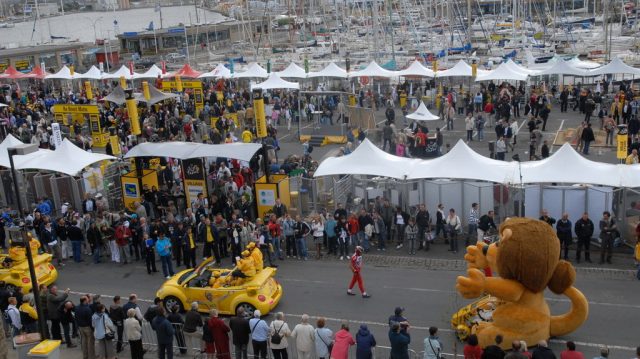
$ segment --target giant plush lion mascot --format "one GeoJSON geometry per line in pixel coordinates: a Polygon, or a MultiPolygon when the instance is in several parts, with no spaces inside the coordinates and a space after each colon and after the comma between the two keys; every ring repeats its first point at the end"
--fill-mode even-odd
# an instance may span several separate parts
{"type": "Polygon", "coordinates": [[[551,226],[542,221],[525,218],[511,218],[500,226],[500,241],[489,246],[482,243],[467,248],[468,277],[458,276],[456,288],[462,296],[469,299],[479,297],[485,293],[496,297],[499,303],[492,316],[492,322],[482,322],[475,328],[481,347],[493,344],[496,334],[502,334],[505,348],[510,347],[512,340],[524,340],[528,343],[537,343],[550,337],[565,335],[575,330],[584,323],[588,315],[588,302],[582,293],[573,286],[575,278],[575,270],[569,262],[560,259],[560,246],[559,241],[551,226]],[[544,290],[548,287],[553,293],[566,295],[571,300],[571,309],[568,313],[558,316],[551,316],[549,307],[544,297],[544,290]],[[486,277],[481,269],[489,267],[500,277],[486,277]]]}

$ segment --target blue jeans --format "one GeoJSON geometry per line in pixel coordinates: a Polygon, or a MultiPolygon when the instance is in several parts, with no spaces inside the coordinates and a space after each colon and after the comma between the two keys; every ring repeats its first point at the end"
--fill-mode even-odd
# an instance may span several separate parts
{"type": "Polygon", "coordinates": [[[472,244],[476,242],[477,241],[472,241],[475,237],[477,240],[477,233],[478,225],[476,224],[468,224],[468,235],[466,240],[465,243],[467,246],[470,242],[472,244]]]}
{"type": "Polygon", "coordinates": [[[589,150],[590,144],[591,141],[583,141],[584,145],[583,150],[583,154],[587,155],[589,154],[589,150]]]}
{"type": "Polygon", "coordinates": [[[380,233],[377,234],[378,248],[379,249],[384,249],[385,247],[385,241],[387,240],[386,235],[386,230],[381,230],[380,233]]]}
{"type": "Polygon", "coordinates": [[[96,246],[93,251],[93,255],[94,263],[100,263],[101,250],[101,246],[96,246]]]}
{"type": "Polygon", "coordinates": [[[364,231],[360,231],[359,233],[358,231],[358,242],[362,244],[363,248],[365,251],[369,251],[370,247],[369,240],[369,238],[364,231]]]}
{"type": "Polygon", "coordinates": [[[166,255],[168,256],[160,256],[162,267],[163,273],[165,277],[174,275],[174,272],[172,266],[171,255],[166,255]]]}
{"type": "Polygon", "coordinates": [[[282,253],[281,248],[280,237],[272,237],[272,242],[274,245],[274,247],[275,253],[278,259],[282,259],[282,253]]]}
{"type": "Polygon", "coordinates": [[[477,136],[478,140],[483,140],[484,138],[484,129],[478,129],[477,132],[477,136]]]}
{"type": "Polygon", "coordinates": [[[82,259],[81,254],[82,256],[81,246],[82,248],[82,242],[80,241],[71,241],[72,246],[73,256],[75,262],[80,262],[82,259]]]}
{"type": "Polygon", "coordinates": [[[307,250],[305,238],[297,238],[296,241],[297,252],[298,256],[302,257],[303,258],[307,258],[307,250]]]}

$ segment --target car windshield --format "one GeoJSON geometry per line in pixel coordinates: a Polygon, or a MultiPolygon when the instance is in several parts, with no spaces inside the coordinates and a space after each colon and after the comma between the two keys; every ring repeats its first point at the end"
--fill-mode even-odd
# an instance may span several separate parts
{"type": "Polygon", "coordinates": [[[189,270],[180,276],[177,281],[179,285],[180,284],[183,284],[184,281],[194,273],[194,270],[189,270]]]}

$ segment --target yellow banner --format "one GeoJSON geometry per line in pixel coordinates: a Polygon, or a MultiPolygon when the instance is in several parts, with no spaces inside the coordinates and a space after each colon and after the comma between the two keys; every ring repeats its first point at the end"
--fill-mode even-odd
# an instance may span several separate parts
{"type": "Polygon", "coordinates": [[[99,114],[99,110],[97,105],[75,105],[57,104],[52,107],[53,114],[63,113],[78,114],[76,113],[83,114],[99,114]]]}
{"type": "Polygon", "coordinates": [[[267,128],[265,115],[264,102],[265,101],[261,98],[258,99],[254,99],[254,109],[256,124],[256,133],[258,138],[263,138],[267,136],[267,128]]]}
{"type": "Polygon", "coordinates": [[[628,137],[625,133],[624,135],[617,135],[617,159],[626,159],[627,155],[628,147],[628,137]]]}
{"type": "Polygon", "coordinates": [[[185,187],[185,193],[187,200],[187,205],[190,206],[192,202],[196,199],[198,194],[202,193],[206,199],[208,196],[205,181],[203,180],[198,180],[188,179],[184,181],[185,187]]]}

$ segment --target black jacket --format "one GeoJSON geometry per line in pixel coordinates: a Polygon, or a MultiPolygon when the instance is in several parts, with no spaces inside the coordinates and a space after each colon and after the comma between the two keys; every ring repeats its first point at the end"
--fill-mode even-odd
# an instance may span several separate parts
{"type": "Polygon", "coordinates": [[[497,229],[497,228],[494,222],[493,218],[492,218],[485,214],[479,218],[478,227],[481,230],[486,232],[490,228],[497,229]]]}
{"type": "Polygon", "coordinates": [[[558,221],[556,225],[557,235],[560,240],[571,240],[572,236],[572,224],[570,220],[566,220],[566,222],[562,219],[558,221]]]}
{"type": "Polygon", "coordinates": [[[75,308],[76,320],[78,327],[92,327],[92,318],[93,312],[87,304],[81,304],[75,308]]]}
{"type": "Polygon", "coordinates": [[[532,359],[556,359],[554,352],[550,349],[546,347],[542,347],[538,346],[538,347],[532,350],[532,359]]]}
{"type": "Polygon", "coordinates": [[[594,230],[594,225],[592,221],[590,219],[584,220],[581,218],[575,223],[574,230],[578,238],[591,238],[593,234],[594,230]]]}
{"type": "Polygon", "coordinates": [[[429,224],[430,220],[430,216],[429,212],[426,210],[424,211],[418,211],[417,215],[416,216],[416,222],[419,227],[427,227],[429,224]]]}
{"type": "Polygon", "coordinates": [[[250,336],[251,329],[248,320],[242,317],[234,316],[229,320],[229,326],[232,332],[232,341],[234,345],[244,345],[248,344],[250,336]]]}
{"type": "Polygon", "coordinates": [[[485,348],[484,349],[482,354],[481,359],[503,359],[505,355],[505,353],[499,346],[495,345],[490,345],[485,348]]]}

